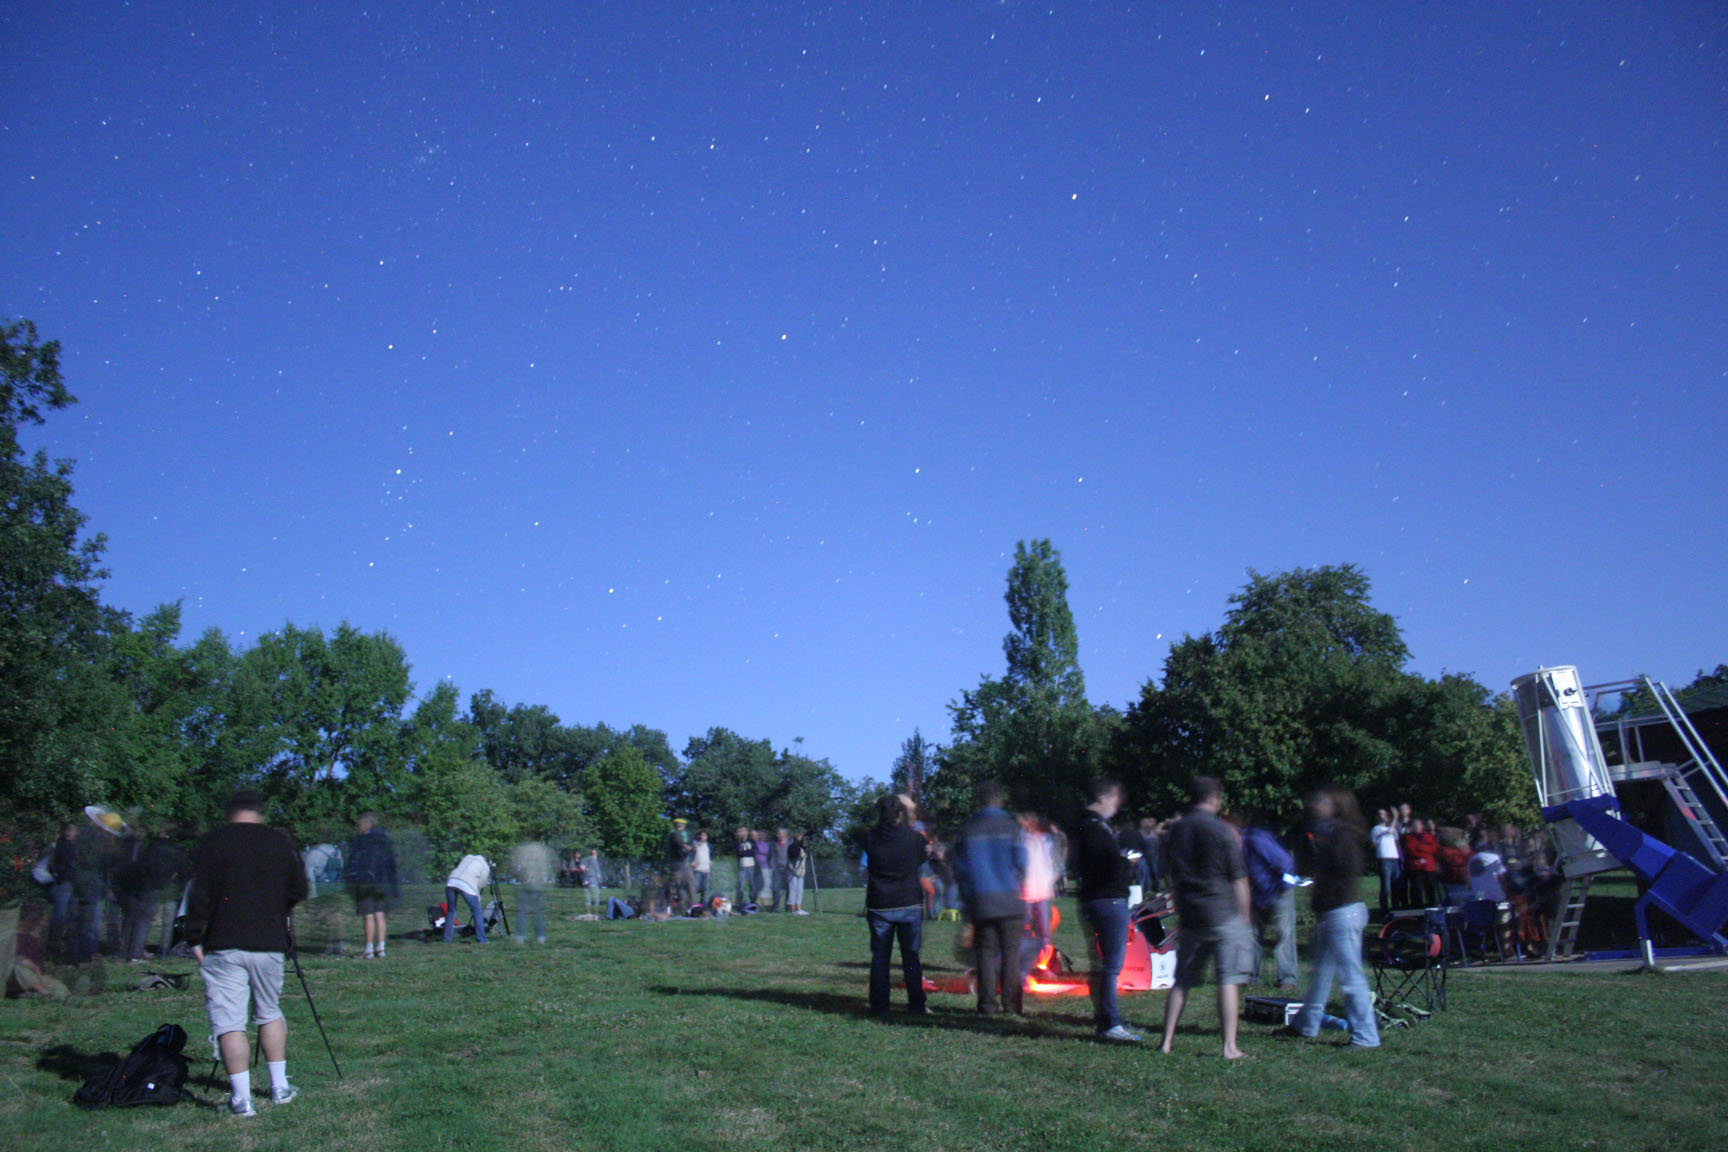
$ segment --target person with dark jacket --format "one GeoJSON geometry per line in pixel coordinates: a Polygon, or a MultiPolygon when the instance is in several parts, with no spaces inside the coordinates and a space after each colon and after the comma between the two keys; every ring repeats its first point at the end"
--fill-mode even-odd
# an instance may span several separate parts
{"type": "Polygon", "coordinates": [[[868,1007],[873,1016],[886,1017],[890,1010],[891,964],[894,945],[898,942],[910,1013],[917,1015],[928,1014],[920,954],[923,898],[918,873],[928,854],[928,842],[912,826],[912,802],[906,797],[887,793],[876,802],[876,823],[865,838],[867,866],[866,917],[871,936],[871,964],[868,1007]]]}
{"type": "Polygon", "coordinates": [[[264,823],[262,797],[255,791],[243,788],[227,803],[228,822],[207,835],[198,846],[185,930],[203,977],[211,1029],[230,1080],[229,1112],[238,1116],[256,1116],[252,1100],[246,1027],[249,1001],[271,1080],[271,1100],[285,1105],[299,1094],[286,1074],[286,1024],[279,1007],[287,952],[293,947],[287,915],[310,891],[303,863],[290,837],[264,823]]]}
{"type": "Polygon", "coordinates": [[[992,1015],[1000,1011],[1019,1016],[1023,1007],[1023,983],[1020,960],[1020,939],[1025,925],[1025,907],[1022,892],[1028,858],[1018,822],[1003,808],[1003,790],[994,782],[984,782],[977,790],[979,809],[963,829],[956,845],[956,878],[960,888],[963,913],[972,929],[978,969],[977,994],[979,1014],[992,1015]]]}
{"type": "Polygon", "coordinates": [[[1239,834],[1217,817],[1223,802],[1220,784],[1212,777],[1196,776],[1190,786],[1191,809],[1167,832],[1167,861],[1180,928],[1174,984],[1167,996],[1160,1051],[1168,1055],[1190,991],[1203,981],[1208,968],[1216,964],[1218,1007],[1223,1053],[1227,1060],[1244,1056],[1237,1044],[1240,986],[1252,980],[1255,947],[1250,920],[1251,897],[1239,834]]]}
{"type": "Polygon", "coordinates": [[[1309,839],[1314,877],[1310,900],[1316,917],[1315,953],[1304,1003],[1292,1026],[1302,1036],[1313,1037],[1318,1033],[1334,979],[1341,985],[1352,1046],[1370,1048],[1380,1045],[1373,995],[1362,967],[1362,939],[1368,912],[1359,894],[1368,832],[1353,792],[1329,786],[1316,792],[1309,802],[1309,839]]]}
{"type": "Polygon", "coordinates": [[[52,916],[51,922],[49,952],[55,956],[76,959],[79,925],[78,906],[75,896],[75,882],[80,825],[72,822],[62,823],[59,837],[55,841],[50,857],[52,916]]]}
{"type": "Polygon", "coordinates": [[[365,943],[363,959],[382,959],[386,957],[388,909],[399,896],[399,880],[394,850],[386,831],[380,826],[374,813],[366,812],[356,821],[357,834],[351,841],[346,855],[345,876],[354,899],[357,913],[362,919],[365,943]]]}
{"type": "Polygon", "coordinates": [[[1132,866],[1110,825],[1124,798],[1120,784],[1113,780],[1098,780],[1091,785],[1092,802],[1085,808],[1074,849],[1081,911],[1092,943],[1093,962],[1090,979],[1097,1038],[1120,1042],[1140,1042],[1142,1035],[1125,1027],[1119,1008],[1118,981],[1124,964],[1129,922],[1128,900],[1132,866]]]}

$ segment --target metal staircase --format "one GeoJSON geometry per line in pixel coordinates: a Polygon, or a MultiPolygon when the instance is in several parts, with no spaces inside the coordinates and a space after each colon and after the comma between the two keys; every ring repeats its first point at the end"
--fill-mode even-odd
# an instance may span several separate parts
{"type": "Polygon", "coordinates": [[[1687,757],[1681,764],[1633,762],[1634,753],[1642,750],[1638,732],[1624,717],[1606,721],[1598,726],[1601,731],[1615,730],[1625,763],[1609,767],[1615,779],[1659,778],[1676,811],[1694,834],[1707,863],[1719,872],[1728,872],[1728,839],[1711,810],[1728,812],[1728,777],[1668,685],[1645,676],[1629,681],[1587,688],[1596,700],[1606,693],[1642,689],[1659,709],[1670,730],[1678,739],[1687,757]]]}

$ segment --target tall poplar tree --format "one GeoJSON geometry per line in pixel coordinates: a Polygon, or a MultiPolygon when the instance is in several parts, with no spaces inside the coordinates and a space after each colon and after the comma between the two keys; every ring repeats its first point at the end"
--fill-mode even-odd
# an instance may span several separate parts
{"type": "Polygon", "coordinates": [[[1086,699],[1084,677],[1079,663],[1077,630],[1067,600],[1068,584],[1060,555],[1048,539],[1018,543],[1005,594],[1011,628],[1003,643],[1007,672],[999,679],[986,675],[977,687],[949,705],[954,741],[943,750],[927,786],[926,803],[949,828],[972,807],[971,790],[980,782],[991,778],[1007,787],[1013,803],[1029,806],[1049,816],[1063,817],[1071,810],[1100,759],[1100,720],[1086,699]]]}

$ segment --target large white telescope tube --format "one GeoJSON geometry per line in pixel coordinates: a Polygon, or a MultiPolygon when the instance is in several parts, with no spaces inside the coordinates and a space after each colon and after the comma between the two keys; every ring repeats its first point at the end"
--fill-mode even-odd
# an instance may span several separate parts
{"type": "MultiPolygon", "coordinates": [[[[1576,667],[1563,666],[1541,669],[1513,680],[1512,687],[1541,805],[1546,806],[1615,793],[1576,667]]],[[[1620,867],[1620,862],[1568,818],[1553,825],[1565,875],[1575,877],[1620,867]]]]}

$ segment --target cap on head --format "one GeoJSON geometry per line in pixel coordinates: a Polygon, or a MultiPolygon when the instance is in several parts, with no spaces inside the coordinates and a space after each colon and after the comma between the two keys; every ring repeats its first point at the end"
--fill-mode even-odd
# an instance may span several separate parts
{"type": "Polygon", "coordinates": [[[242,788],[235,792],[226,805],[226,814],[231,817],[239,812],[248,811],[262,814],[264,807],[264,800],[260,792],[251,788],[242,788]]]}

